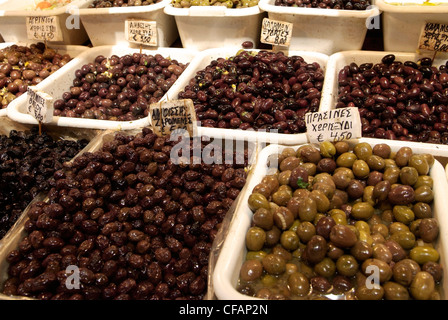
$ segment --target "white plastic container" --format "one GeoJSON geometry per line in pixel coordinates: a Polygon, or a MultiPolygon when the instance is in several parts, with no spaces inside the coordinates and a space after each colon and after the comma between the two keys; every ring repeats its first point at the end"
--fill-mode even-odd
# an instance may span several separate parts
{"type": "Polygon", "coordinates": [[[241,46],[244,41],[252,41],[255,47],[257,47],[260,39],[261,21],[264,15],[258,6],[246,8],[227,8],[224,6],[193,6],[189,8],[176,8],[169,4],[163,9],[165,13],[174,17],[183,47],[198,50],[203,50],[212,48],[241,46]]]}
{"type": "MultiPolygon", "coordinates": [[[[125,21],[128,19],[135,19],[156,21],[158,44],[159,47],[168,47],[172,45],[178,36],[176,25],[173,17],[166,15],[163,11],[164,7],[172,0],[163,0],[160,2],[152,5],[144,6],[115,7],[107,8],[87,8],[86,6],[79,10],[80,17],[93,46],[114,45],[121,43],[129,44],[125,37],[125,21]]],[[[87,6],[93,2],[93,0],[87,0],[87,6]]]]}
{"type": "MultiPolygon", "coordinates": [[[[260,131],[232,129],[211,128],[203,127],[198,127],[198,134],[221,139],[227,138],[232,139],[242,139],[250,141],[256,141],[264,143],[289,144],[287,145],[304,143],[308,142],[306,133],[292,134],[271,133],[260,131]]],[[[190,64],[186,71],[179,78],[167,94],[165,98],[169,100],[173,100],[178,99],[178,93],[188,85],[190,79],[194,77],[198,71],[203,70],[213,60],[220,58],[228,58],[235,55],[242,48],[238,47],[228,47],[224,48],[216,48],[204,50],[198,54],[190,64]]],[[[288,56],[296,55],[301,56],[309,63],[316,62],[320,64],[321,68],[325,71],[328,58],[325,54],[303,51],[289,51],[288,56]]],[[[261,51],[258,49],[251,50],[255,52],[261,51]]]]}
{"type": "MultiPolygon", "coordinates": [[[[48,46],[62,53],[67,53],[73,58],[77,56],[83,52],[89,49],[89,48],[84,46],[70,45],[54,45],[52,44],[48,46]]],[[[32,42],[26,43],[18,43],[6,42],[4,43],[0,43],[0,50],[15,44],[20,45],[28,45],[32,42]]],[[[7,116],[7,108],[3,108],[5,109],[0,109],[0,117],[7,116]]],[[[45,80],[49,81],[46,78],[45,80]]]]}
{"type": "MultiPolygon", "coordinates": [[[[359,64],[366,63],[380,63],[382,58],[388,54],[394,54],[397,61],[413,61],[415,62],[424,57],[428,57],[428,55],[421,55],[416,53],[394,52],[372,51],[359,51],[346,51],[337,53],[330,56],[327,67],[326,78],[323,90],[321,104],[321,111],[334,109],[337,102],[338,94],[338,74],[341,69],[352,62],[359,64]]],[[[413,142],[405,141],[406,144],[413,148],[421,148],[435,155],[447,157],[448,155],[448,145],[427,143],[413,142]]],[[[440,53],[434,61],[433,65],[438,66],[445,63],[448,55],[440,53]]],[[[364,138],[368,140],[381,140],[386,143],[392,140],[364,138]]]]}
{"type": "Polygon", "coordinates": [[[381,27],[383,31],[384,46],[384,50],[389,51],[394,51],[413,52],[417,50],[421,31],[426,22],[430,22],[448,24],[448,2],[444,1],[430,1],[435,5],[421,5],[421,1],[394,1],[376,0],[376,4],[382,12],[382,20],[383,24],[381,27]]]}
{"type": "Polygon", "coordinates": [[[82,23],[79,23],[79,28],[68,29],[66,26],[66,21],[70,27],[73,22],[71,18],[71,12],[75,12],[78,8],[85,6],[85,0],[76,0],[67,5],[60,8],[49,10],[28,10],[28,8],[33,7],[35,4],[34,0],[22,0],[18,1],[14,0],[8,0],[0,3],[0,32],[5,42],[24,42],[28,41],[26,25],[26,18],[32,16],[58,16],[60,29],[63,37],[63,41],[56,41],[51,43],[57,44],[76,45],[84,44],[89,39],[82,23]]]}
{"type": "Polygon", "coordinates": [[[319,52],[330,55],[336,52],[347,50],[360,50],[364,42],[367,31],[366,22],[368,26],[371,18],[375,17],[379,20],[379,10],[373,5],[371,9],[365,10],[347,10],[329,9],[311,8],[289,7],[275,6],[275,0],[259,0],[259,7],[268,13],[269,19],[293,23],[293,29],[289,49],[294,50],[303,50],[319,52]]]}
{"type": "MultiPolygon", "coordinates": [[[[107,57],[114,55],[120,56],[140,51],[139,49],[117,44],[116,46],[102,46],[91,48],[65,65],[63,70],[56,71],[52,76],[52,81],[43,82],[35,87],[49,94],[56,99],[61,97],[64,92],[68,91],[73,82],[75,71],[84,65],[93,61],[99,55],[103,55],[107,57]]],[[[49,125],[54,125],[66,127],[76,127],[96,129],[105,129],[126,130],[143,127],[149,125],[149,121],[147,117],[133,121],[119,121],[61,117],[55,116],[49,125]]],[[[8,117],[18,122],[23,123],[37,124],[36,118],[26,113],[26,93],[9,104],[7,110],[8,117]]],[[[179,48],[159,48],[150,50],[142,50],[142,53],[154,55],[158,53],[165,57],[177,60],[182,63],[187,63],[191,61],[196,53],[195,51],[179,48]]]]}
{"type": "MultiPolygon", "coordinates": [[[[216,296],[221,300],[260,300],[240,293],[236,289],[239,277],[240,269],[244,261],[247,250],[245,244],[245,236],[247,231],[251,224],[253,214],[247,204],[248,199],[253,189],[263,178],[268,172],[267,162],[270,155],[281,152],[286,146],[270,145],[262,150],[258,157],[258,161],[247,182],[247,187],[240,200],[240,204],[236,210],[227,236],[224,242],[214,270],[213,279],[213,284],[216,296]]],[[[448,205],[448,199],[446,195],[448,191],[448,180],[437,178],[444,174],[444,167],[436,160],[429,174],[434,180],[434,192],[433,213],[438,222],[440,230],[438,239],[435,247],[438,251],[440,255],[440,262],[444,269],[444,273],[442,283],[442,287],[446,290],[448,283],[448,217],[445,213],[448,205]]],[[[396,151],[403,145],[396,142],[389,142],[392,151],[396,151]]],[[[424,152],[424,150],[416,149],[412,149],[415,154],[424,152]]],[[[372,142],[362,139],[355,142],[372,142]]],[[[442,295],[442,300],[447,298],[442,295]]]]}

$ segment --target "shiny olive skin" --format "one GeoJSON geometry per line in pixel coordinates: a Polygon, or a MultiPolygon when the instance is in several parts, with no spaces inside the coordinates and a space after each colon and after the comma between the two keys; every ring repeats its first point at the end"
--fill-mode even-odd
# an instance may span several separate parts
{"type": "Polygon", "coordinates": [[[394,281],[406,287],[408,287],[412,282],[415,276],[421,269],[418,263],[411,259],[406,258],[397,262],[393,267],[393,277],[394,281]]]}
{"type": "Polygon", "coordinates": [[[435,285],[433,277],[429,273],[424,271],[419,271],[415,276],[411,284],[410,289],[411,294],[415,299],[420,300],[429,300],[435,289],[435,285]]]}
{"type": "Polygon", "coordinates": [[[408,292],[407,288],[395,282],[391,281],[389,281],[383,285],[385,299],[390,300],[409,300],[410,298],[409,292],[408,292]]]}
{"type": "Polygon", "coordinates": [[[244,262],[241,268],[240,275],[241,279],[244,281],[253,281],[261,277],[261,276],[263,272],[263,266],[260,260],[252,259],[254,260],[248,260],[244,262]]]}
{"type": "Polygon", "coordinates": [[[275,275],[281,274],[285,271],[286,267],[286,262],[283,258],[278,255],[274,254],[268,254],[261,260],[264,269],[268,274],[275,275]]]}
{"type": "Polygon", "coordinates": [[[265,243],[266,239],[266,234],[264,230],[258,227],[250,227],[246,234],[246,246],[248,250],[254,251],[258,251],[262,249],[265,243]]]}

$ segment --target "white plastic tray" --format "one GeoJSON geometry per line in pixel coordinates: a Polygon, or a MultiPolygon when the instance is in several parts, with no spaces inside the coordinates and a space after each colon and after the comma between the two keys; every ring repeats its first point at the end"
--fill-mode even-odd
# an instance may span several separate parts
{"type": "Polygon", "coordinates": [[[375,3],[382,12],[383,25],[382,26],[385,51],[396,51],[413,52],[417,50],[420,33],[422,28],[426,22],[430,22],[448,24],[448,3],[446,0],[430,1],[437,5],[419,5],[422,1],[394,1],[376,0],[375,3]]]}
{"type": "MultiPolygon", "coordinates": [[[[68,63],[64,66],[64,70],[59,70],[53,74],[53,81],[42,83],[35,87],[47,93],[56,99],[61,97],[64,92],[68,91],[73,81],[75,71],[85,64],[92,62],[99,55],[103,55],[109,57],[114,54],[120,56],[141,51],[137,48],[133,48],[123,45],[117,45],[115,46],[102,46],[91,48],[68,63]]],[[[78,127],[96,129],[104,129],[127,130],[146,126],[150,123],[147,117],[133,121],[117,121],[89,119],[65,117],[54,117],[50,125],[56,125],[66,127],[78,127]]],[[[37,124],[36,118],[26,113],[26,93],[8,105],[7,111],[8,117],[18,122],[25,123],[37,124]]],[[[159,48],[150,50],[151,49],[142,50],[143,53],[154,55],[158,53],[165,57],[177,60],[182,63],[187,63],[192,60],[196,53],[195,51],[179,48],[159,48]]]]}
{"type": "MultiPolygon", "coordinates": [[[[136,19],[156,21],[158,42],[158,47],[168,47],[172,45],[178,36],[176,25],[173,17],[166,15],[163,11],[164,7],[172,0],[164,0],[153,5],[145,6],[113,7],[109,8],[87,8],[85,5],[79,12],[82,22],[93,46],[110,45],[114,45],[120,43],[128,43],[125,37],[125,19],[136,19]]],[[[93,0],[87,0],[87,6],[93,2],[93,0]]]]}
{"type": "MultiPolygon", "coordinates": [[[[58,52],[67,53],[73,58],[77,56],[83,52],[89,49],[88,47],[75,45],[57,45],[49,44],[49,47],[56,49],[58,52]]],[[[28,46],[32,43],[35,43],[35,41],[31,41],[27,43],[16,43],[8,42],[0,43],[0,49],[2,49],[10,46],[15,44],[20,45],[28,46]]],[[[0,109],[0,117],[5,116],[7,116],[7,108],[3,108],[5,109],[0,109]]],[[[48,78],[44,80],[50,81],[52,80],[47,80],[48,78]]]]}
{"type": "MultiPolygon", "coordinates": [[[[258,162],[248,178],[246,191],[242,195],[240,206],[236,209],[233,221],[231,223],[228,235],[223,245],[215,267],[213,278],[214,288],[216,296],[221,300],[261,300],[256,298],[239,293],[236,288],[238,282],[240,269],[245,259],[246,252],[245,239],[246,232],[251,225],[252,213],[247,204],[248,199],[253,189],[263,178],[268,172],[267,162],[269,155],[281,152],[287,146],[271,145],[262,150],[258,157],[258,162]]],[[[448,249],[447,245],[448,237],[448,215],[445,214],[448,206],[448,199],[446,195],[448,191],[448,184],[447,180],[438,178],[440,175],[444,175],[444,167],[436,160],[429,175],[434,179],[434,195],[433,212],[434,216],[438,221],[440,230],[438,239],[436,245],[444,271],[442,287],[446,290],[448,283],[448,249]]],[[[403,145],[398,142],[389,142],[392,151],[396,151],[403,145]]],[[[421,153],[420,149],[413,149],[413,153],[421,153]]],[[[360,138],[358,142],[371,142],[360,138]]],[[[442,295],[442,300],[447,298],[442,295]]]]}
{"type": "Polygon", "coordinates": [[[174,8],[170,2],[164,9],[165,13],[174,17],[183,47],[201,50],[220,47],[239,46],[246,41],[252,41],[255,48],[259,42],[261,27],[261,21],[264,15],[258,6],[246,8],[227,8],[224,6],[193,6],[189,8],[174,8]]]}
{"type": "MultiPolygon", "coordinates": [[[[337,53],[330,56],[327,67],[326,78],[323,90],[321,104],[321,111],[334,109],[337,102],[338,92],[338,74],[341,69],[352,62],[359,64],[368,62],[371,63],[379,63],[384,56],[388,54],[394,54],[397,60],[404,62],[407,61],[416,61],[421,58],[429,56],[415,53],[394,52],[372,51],[356,51],[346,51],[337,53]]],[[[413,148],[421,148],[435,155],[444,156],[448,156],[448,145],[414,142],[405,141],[406,144],[413,148]]],[[[434,61],[434,65],[438,66],[445,63],[448,55],[440,53],[434,61]]],[[[392,140],[365,138],[373,141],[380,140],[386,143],[392,140]]]]}
{"type": "MultiPolygon", "coordinates": [[[[225,138],[242,139],[250,141],[257,141],[265,143],[288,144],[287,145],[304,143],[308,142],[306,133],[292,134],[285,134],[253,131],[249,130],[229,129],[198,127],[198,134],[221,139],[225,138]]],[[[171,100],[178,99],[178,93],[188,85],[190,79],[194,77],[198,71],[203,70],[213,60],[220,58],[228,58],[237,54],[241,47],[228,47],[224,48],[216,48],[204,50],[198,54],[190,64],[186,71],[179,78],[164,98],[171,100]]],[[[321,67],[325,72],[328,59],[327,55],[319,53],[303,51],[289,51],[288,56],[296,55],[301,56],[309,63],[316,62],[320,64],[321,67]]],[[[258,52],[260,49],[253,49],[252,51],[258,52]]]]}
{"type": "Polygon", "coordinates": [[[24,42],[28,40],[26,25],[26,17],[33,16],[57,16],[59,19],[59,24],[63,37],[63,41],[52,42],[56,44],[62,44],[79,45],[88,41],[88,36],[81,22],[79,25],[79,29],[67,29],[66,24],[67,18],[71,24],[70,16],[73,9],[81,8],[85,6],[85,0],[74,0],[68,5],[60,8],[49,10],[26,10],[34,5],[34,0],[22,0],[18,1],[14,0],[8,0],[0,3],[0,32],[6,42],[24,42]]]}
{"type": "Polygon", "coordinates": [[[259,0],[259,7],[268,13],[269,18],[275,20],[293,23],[293,29],[289,49],[294,50],[303,50],[320,52],[330,55],[336,52],[347,50],[360,50],[364,42],[367,31],[366,22],[369,17],[374,17],[379,16],[379,11],[374,5],[371,9],[365,10],[346,10],[290,7],[274,6],[275,0],[259,0]]]}

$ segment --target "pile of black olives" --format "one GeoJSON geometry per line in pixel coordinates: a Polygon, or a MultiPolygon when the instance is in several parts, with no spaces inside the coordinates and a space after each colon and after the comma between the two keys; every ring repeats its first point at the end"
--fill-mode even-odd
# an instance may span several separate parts
{"type": "Polygon", "coordinates": [[[145,6],[154,4],[163,1],[161,0],[95,0],[87,7],[92,8],[103,8],[118,7],[139,6],[145,6]]]}
{"type": "MultiPolygon", "coordinates": [[[[150,130],[146,128],[134,135],[115,134],[113,139],[106,141],[100,150],[93,152],[86,152],[55,172],[48,202],[37,202],[30,208],[25,226],[26,235],[15,249],[8,254],[8,277],[2,290],[4,294],[24,296],[45,300],[78,299],[95,300],[147,300],[202,299],[207,291],[209,255],[215,238],[224,217],[246,182],[247,154],[223,151],[223,157],[234,156],[234,165],[217,163],[207,164],[196,158],[196,149],[191,157],[177,166],[171,157],[172,147],[184,142],[170,141],[170,137],[158,137],[150,130]],[[77,267],[79,286],[68,286],[67,281],[77,267]]],[[[188,140],[184,146],[192,144],[202,149],[206,142],[188,140]]]]}
{"type": "Polygon", "coordinates": [[[387,144],[372,145],[362,142],[351,148],[347,142],[322,142],[319,147],[304,145],[298,148],[285,148],[278,156],[278,171],[266,176],[254,188],[247,203],[253,212],[252,224],[246,234],[247,257],[241,268],[238,290],[247,295],[268,299],[322,299],[397,300],[416,299],[421,300],[440,299],[440,283],[443,272],[439,260],[439,254],[434,245],[439,235],[439,225],[433,214],[433,180],[428,174],[435,159],[429,154],[416,155],[406,146],[393,153],[387,144]]]}
{"type": "Polygon", "coordinates": [[[38,193],[49,191],[54,172],[62,169],[64,163],[70,160],[87,145],[88,141],[84,140],[75,141],[73,140],[55,139],[45,132],[39,135],[37,127],[28,132],[13,130],[8,135],[0,135],[0,240],[7,232],[16,221],[28,204],[38,193]]]}
{"type": "Polygon", "coordinates": [[[351,63],[338,71],[338,101],[336,107],[355,107],[359,108],[362,124],[362,136],[384,139],[414,141],[432,143],[448,144],[448,62],[438,67],[433,66],[431,58],[422,58],[416,62],[410,61],[400,62],[392,53],[383,57],[380,63],[372,63],[368,62],[360,64],[351,63]]]}
{"type": "Polygon", "coordinates": [[[219,58],[213,61],[202,70],[198,71],[185,88],[178,95],[178,99],[192,99],[194,103],[197,117],[203,127],[210,127],[249,130],[261,130],[282,133],[303,133],[306,129],[304,118],[305,113],[317,111],[320,104],[321,94],[324,78],[324,72],[318,62],[306,62],[301,56],[287,56],[282,52],[258,51],[248,51],[243,50],[229,58],[219,58]]]}
{"type": "Polygon", "coordinates": [[[54,102],[54,115],[59,116],[101,120],[132,121],[148,116],[149,105],[159,101],[183,72],[188,64],[181,63],[176,60],[165,57],[158,53],[153,55],[142,53],[134,53],[121,56],[113,55],[108,58],[102,55],[96,57],[94,61],[84,65],[79,69],[75,71],[75,78],[70,89],[54,102]]]}

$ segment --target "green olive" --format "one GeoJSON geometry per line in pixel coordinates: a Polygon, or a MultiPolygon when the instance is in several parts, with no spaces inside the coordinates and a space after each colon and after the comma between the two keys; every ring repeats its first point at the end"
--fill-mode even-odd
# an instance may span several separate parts
{"type": "Polygon", "coordinates": [[[268,254],[264,251],[248,251],[246,255],[246,260],[251,260],[256,259],[260,260],[268,254]]]}
{"type": "Polygon", "coordinates": [[[270,209],[269,202],[264,195],[263,195],[259,193],[252,193],[249,197],[248,202],[249,208],[254,212],[260,208],[270,209]]]}
{"type": "Polygon", "coordinates": [[[267,254],[262,260],[263,267],[265,271],[269,274],[274,275],[278,275],[284,273],[286,269],[286,262],[281,256],[274,254],[267,254]]]}
{"type": "Polygon", "coordinates": [[[375,270],[380,273],[375,276],[379,276],[379,279],[378,279],[380,283],[384,283],[388,281],[392,278],[393,273],[391,268],[388,263],[382,260],[372,258],[364,261],[361,267],[364,274],[364,275],[369,276],[372,274],[375,275],[375,274],[371,271],[375,272],[375,270]]]}
{"type": "Polygon", "coordinates": [[[374,213],[374,209],[372,205],[367,202],[357,202],[359,203],[355,203],[352,207],[351,215],[356,219],[367,220],[371,218],[374,213]]]}
{"type": "Polygon", "coordinates": [[[299,246],[299,238],[295,231],[288,230],[284,231],[283,231],[280,238],[280,242],[283,247],[288,250],[294,250],[298,248],[299,246]]]}
{"type": "Polygon", "coordinates": [[[354,153],[348,152],[346,152],[342,154],[335,160],[339,168],[340,167],[352,168],[353,164],[357,159],[357,157],[354,153]]]}
{"type": "Polygon", "coordinates": [[[318,190],[312,190],[309,197],[315,200],[317,207],[317,211],[321,213],[324,213],[328,211],[330,207],[330,201],[322,191],[318,190]]]}
{"type": "Polygon", "coordinates": [[[296,272],[288,276],[288,285],[290,289],[291,292],[295,295],[299,296],[303,296],[307,295],[310,291],[310,283],[307,277],[307,276],[300,272],[296,272]]]}
{"type": "Polygon", "coordinates": [[[374,153],[370,144],[365,142],[361,142],[361,143],[356,144],[353,149],[354,154],[358,157],[357,158],[365,161],[374,153]]]}
{"type": "Polygon", "coordinates": [[[419,174],[416,168],[410,166],[406,166],[401,168],[399,178],[400,176],[400,183],[408,185],[413,186],[417,181],[419,174]]]}
{"type": "Polygon", "coordinates": [[[272,194],[272,201],[276,204],[280,206],[286,206],[288,202],[292,197],[292,194],[286,190],[282,190],[280,189],[272,194]]]}
{"type": "Polygon", "coordinates": [[[382,171],[385,167],[385,161],[382,157],[372,154],[374,155],[369,156],[369,157],[366,161],[368,165],[371,170],[382,171]]]}
{"type": "Polygon", "coordinates": [[[401,147],[397,152],[395,156],[395,161],[399,167],[407,166],[411,157],[413,154],[412,149],[408,147],[401,147]]]}
{"type": "Polygon", "coordinates": [[[298,209],[298,216],[301,221],[312,221],[314,220],[317,213],[317,204],[316,200],[312,197],[307,197],[309,198],[306,198],[301,201],[301,205],[298,209]]]}
{"type": "Polygon", "coordinates": [[[330,278],[335,274],[336,270],[336,265],[334,261],[328,257],[325,257],[325,258],[314,266],[314,271],[318,274],[324,277],[329,278],[330,278]]]}
{"type": "Polygon", "coordinates": [[[396,241],[402,247],[406,250],[410,250],[414,246],[415,242],[416,241],[415,236],[412,232],[408,231],[400,231],[393,233],[390,237],[390,239],[396,241]]]}
{"type": "Polygon", "coordinates": [[[347,187],[351,180],[355,178],[355,177],[352,170],[348,168],[343,167],[339,167],[334,173],[332,177],[334,183],[337,188],[343,190],[347,187]]]}
{"type": "Polygon", "coordinates": [[[352,168],[354,175],[359,179],[365,179],[369,176],[370,170],[369,166],[366,161],[358,159],[354,161],[352,168]]]}
{"type": "Polygon", "coordinates": [[[266,184],[262,183],[260,183],[256,185],[252,191],[254,193],[259,193],[263,195],[267,198],[269,198],[271,193],[270,187],[266,184]]]}
{"type": "Polygon", "coordinates": [[[427,218],[431,218],[433,215],[431,206],[427,203],[422,202],[418,202],[413,205],[413,210],[415,214],[416,218],[421,219],[427,218]]]}
{"type": "Polygon", "coordinates": [[[336,267],[339,274],[350,277],[355,275],[359,268],[359,265],[355,258],[351,255],[343,255],[337,259],[336,263],[336,267]]]}
{"type": "Polygon", "coordinates": [[[286,170],[279,173],[278,180],[280,185],[285,185],[289,184],[289,182],[291,174],[291,170],[286,170]]]}
{"type": "Polygon", "coordinates": [[[435,159],[433,155],[431,154],[429,154],[427,153],[422,155],[425,157],[430,168],[432,167],[435,161],[435,159]]]}
{"type": "Polygon", "coordinates": [[[244,281],[253,281],[261,277],[261,276],[263,272],[263,267],[261,261],[259,260],[253,259],[255,260],[248,260],[244,262],[240,270],[240,278],[244,281]]]}
{"type": "Polygon", "coordinates": [[[336,149],[336,154],[338,154],[340,155],[344,153],[349,151],[350,147],[350,145],[345,141],[339,141],[334,144],[336,149]]]}
{"type": "Polygon", "coordinates": [[[438,251],[432,247],[425,245],[423,246],[418,246],[411,249],[409,255],[411,259],[412,259],[421,265],[429,261],[436,262],[438,261],[440,256],[439,255],[438,251]]]}
{"type": "Polygon", "coordinates": [[[425,185],[431,187],[429,188],[433,188],[433,181],[432,177],[426,175],[422,175],[418,177],[417,181],[414,185],[413,187],[416,189],[420,187],[425,185]]]}
{"type": "Polygon", "coordinates": [[[409,160],[409,161],[408,165],[417,169],[419,175],[427,175],[429,171],[429,165],[424,155],[413,155],[409,160]]]}
{"type": "Polygon", "coordinates": [[[410,297],[407,288],[395,282],[391,281],[389,281],[383,285],[384,291],[384,296],[386,300],[409,300],[410,297]]]}
{"type": "Polygon", "coordinates": [[[302,243],[307,243],[316,233],[316,228],[313,223],[306,221],[302,222],[301,222],[297,228],[296,232],[299,237],[300,241],[304,242],[302,243]]]}
{"type": "Polygon", "coordinates": [[[317,165],[311,162],[307,162],[305,163],[300,164],[300,167],[304,169],[308,174],[309,176],[313,176],[316,175],[317,169],[317,165]]]}
{"type": "Polygon", "coordinates": [[[336,155],[336,148],[334,144],[329,141],[325,141],[321,143],[320,144],[320,152],[322,156],[323,157],[327,158],[331,158],[336,155]]]}
{"type": "Polygon", "coordinates": [[[386,181],[390,181],[388,182],[392,185],[398,182],[399,176],[401,170],[397,167],[389,167],[391,168],[386,168],[383,174],[383,180],[386,181]]]}
{"type": "Polygon", "coordinates": [[[258,227],[250,227],[246,234],[246,246],[248,250],[254,251],[258,251],[262,249],[265,243],[266,239],[266,234],[264,230],[258,227]]]}
{"type": "Polygon", "coordinates": [[[429,300],[435,289],[435,283],[433,277],[427,271],[421,271],[417,273],[412,282],[410,288],[411,295],[418,300],[429,300]]]}
{"type": "Polygon", "coordinates": [[[383,298],[384,294],[384,290],[382,286],[373,286],[369,289],[366,285],[362,285],[357,288],[356,289],[355,293],[356,297],[360,300],[380,300],[383,298]]]}
{"type": "Polygon", "coordinates": [[[393,267],[393,277],[394,281],[406,287],[408,287],[412,282],[415,276],[421,269],[418,263],[411,259],[406,258],[397,262],[393,267]]]}
{"type": "Polygon", "coordinates": [[[274,223],[273,217],[273,213],[269,210],[265,208],[259,208],[254,214],[252,218],[252,220],[255,226],[259,227],[265,230],[270,230],[272,227],[274,223]]]}
{"type": "Polygon", "coordinates": [[[401,222],[407,225],[414,221],[415,217],[413,210],[408,206],[401,205],[397,205],[393,207],[393,214],[395,219],[399,222],[401,222]]]}
{"type": "Polygon", "coordinates": [[[430,203],[434,200],[434,193],[431,187],[427,186],[421,186],[417,188],[416,188],[414,192],[415,196],[415,201],[419,202],[430,203]]]}
{"type": "Polygon", "coordinates": [[[273,175],[267,175],[262,179],[261,183],[265,184],[269,187],[271,195],[275,190],[276,192],[279,187],[279,184],[277,176],[273,175]]]}

